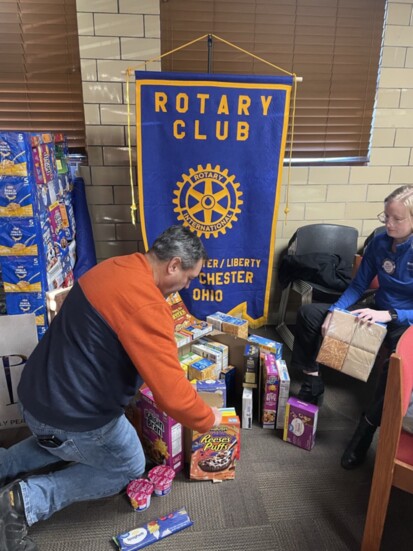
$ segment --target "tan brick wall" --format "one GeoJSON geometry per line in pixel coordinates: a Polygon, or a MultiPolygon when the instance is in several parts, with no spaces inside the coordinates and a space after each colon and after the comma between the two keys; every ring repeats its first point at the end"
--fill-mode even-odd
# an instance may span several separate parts
{"type": "MultiPolygon", "coordinates": [[[[139,229],[131,226],[129,204],[129,177],[127,147],[127,117],[125,71],[127,67],[135,67],[160,54],[159,25],[159,0],[78,0],[77,4],[89,164],[83,171],[88,186],[87,193],[92,219],[98,258],[102,259],[113,255],[131,252],[141,245],[139,229]]],[[[368,166],[312,167],[293,167],[290,175],[289,212],[287,220],[284,213],[288,169],[284,169],[277,226],[276,259],[297,227],[307,223],[330,222],[355,226],[360,232],[360,244],[377,225],[376,214],[382,210],[382,199],[392,190],[401,184],[413,182],[413,0],[389,0],[372,141],[371,160],[368,166]]],[[[278,291],[274,271],[272,313],[277,311],[278,291]]],[[[134,95],[131,89],[132,113],[131,117],[134,122],[134,95]]],[[[160,70],[159,62],[147,66],[151,70],[160,70]]],[[[135,143],[134,131],[131,142],[135,143]]]]}

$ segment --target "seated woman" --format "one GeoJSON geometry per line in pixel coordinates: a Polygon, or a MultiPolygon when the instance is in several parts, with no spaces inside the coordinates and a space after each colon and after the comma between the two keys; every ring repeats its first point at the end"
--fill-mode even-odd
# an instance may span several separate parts
{"type": "MultiPolygon", "coordinates": [[[[408,327],[413,324],[413,184],[396,188],[384,201],[384,211],[377,217],[386,227],[386,232],[377,234],[368,244],[358,271],[352,282],[337,302],[333,305],[319,304],[311,304],[301,307],[298,312],[291,366],[304,372],[304,381],[297,397],[304,401],[321,405],[324,391],[324,385],[316,359],[322,336],[326,333],[331,317],[331,312],[336,308],[349,309],[364,322],[378,322],[387,324],[387,333],[384,343],[390,352],[394,351],[399,338],[408,327]],[[374,303],[367,308],[357,304],[377,274],[379,287],[374,297],[374,303]]],[[[341,459],[341,466],[346,469],[351,469],[361,464],[364,460],[373,438],[376,428],[380,425],[387,374],[388,362],[387,358],[372,403],[361,417],[359,424],[341,459]]]]}

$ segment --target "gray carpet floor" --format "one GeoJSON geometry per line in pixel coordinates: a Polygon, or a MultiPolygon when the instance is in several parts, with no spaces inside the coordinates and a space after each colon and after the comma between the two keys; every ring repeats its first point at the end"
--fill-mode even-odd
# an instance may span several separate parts
{"type": "MultiPolygon", "coordinates": [[[[326,368],[324,375],[327,387],[324,403],[320,413],[315,447],[310,452],[284,442],[280,431],[263,430],[255,420],[252,430],[242,430],[241,461],[236,465],[236,479],[219,483],[191,481],[181,472],[174,481],[171,493],[163,497],[153,496],[149,509],[143,512],[134,512],[124,494],[92,502],[75,504],[57,513],[51,518],[32,527],[29,532],[41,551],[113,551],[116,547],[111,540],[112,536],[127,531],[159,516],[165,515],[184,506],[194,523],[191,527],[154,544],[151,549],[179,551],[357,551],[360,547],[373,469],[377,435],[365,464],[357,470],[348,472],[340,467],[340,456],[355,427],[359,415],[374,386],[374,374],[366,384],[326,368]]],[[[394,489],[391,495],[381,551],[411,551],[413,547],[413,495],[394,489]]],[[[291,390],[293,394],[299,389],[301,375],[290,372],[292,380],[291,390]]],[[[257,332],[272,339],[277,337],[272,327],[266,327],[257,332]]],[[[4,431],[0,435],[3,444],[9,445],[13,436],[4,431]]],[[[290,354],[287,349],[284,356],[288,363],[290,354]]]]}

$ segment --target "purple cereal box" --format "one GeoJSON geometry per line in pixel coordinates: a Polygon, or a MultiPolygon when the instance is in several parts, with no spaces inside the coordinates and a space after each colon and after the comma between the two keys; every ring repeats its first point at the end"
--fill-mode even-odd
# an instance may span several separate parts
{"type": "Polygon", "coordinates": [[[263,428],[275,429],[275,425],[279,390],[279,377],[275,355],[272,353],[266,353],[264,357],[263,369],[262,408],[262,424],[263,428]]]}
{"type": "Polygon", "coordinates": [[[291,396],[287,401],[285,417],[283,440],[310,451],[313,447],[315,443],[315,436],[316,432],[319,408],[317,406],[303,402],[291,396]]]}
{"type": "Polygon", "coordinates": [[[141,398],[139,404],[141,409],[142,429],[142,442],[146,455],[156,464],[164,464],[173,468],[176,473],[180,472],[183,468],[184,459],[183,456],[183,426],[157,407],[151,391],[147,387],[140,390],[141,398]]]}

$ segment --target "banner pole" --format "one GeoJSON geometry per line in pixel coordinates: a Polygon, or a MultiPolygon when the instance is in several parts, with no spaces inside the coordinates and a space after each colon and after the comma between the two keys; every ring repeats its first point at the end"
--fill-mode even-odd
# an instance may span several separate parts
{"type": "Polygon", "coordinates": [[[211,74],[212,61],[213,45],[213,38],[211,34],[209,34],[208,37],[207,41],[208,47],[208,59],[207,70],[208,74],[211,74]]]}

